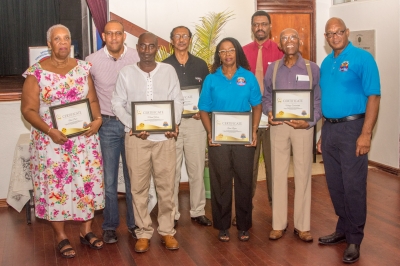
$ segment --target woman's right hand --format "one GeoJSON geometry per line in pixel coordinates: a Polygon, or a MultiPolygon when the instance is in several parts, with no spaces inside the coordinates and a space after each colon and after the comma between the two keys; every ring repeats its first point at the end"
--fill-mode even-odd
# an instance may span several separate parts
{"type": "Polygon", "coordinates": [[[221,144],[218,144],[212,143],[212,134],[210,133],[207,134],[208,142],[209,146],[213,147],[214,146],[221,146],[221,144]]]}
{"type": "Polygon", "coordinates": [[[68,140],[68,139],[62,132],[57,129],[51,128],[48,133],[48,135],[52,140],[55,143],[60,145],[64,145],[68,140]]]}

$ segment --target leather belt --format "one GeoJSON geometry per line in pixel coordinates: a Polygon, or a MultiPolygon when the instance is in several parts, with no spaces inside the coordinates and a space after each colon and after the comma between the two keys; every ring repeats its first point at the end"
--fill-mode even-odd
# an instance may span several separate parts
{"type": "Polygon", "coordinates": [[[334,119],[336,118],[326,118],[325,116],[326,121],[330,122],[331,123],[336,123],[347,122],[363,118],[365,117],[365,114],[356,114],[358,115],[345,116],[347,117],[340,118],[334,119]]]}
{"type": "Polygon", "coordinates": [[[104,118],[117,120],[119,119],[115,116],[113,116],[101,114],[102,117],[104,118]]]}

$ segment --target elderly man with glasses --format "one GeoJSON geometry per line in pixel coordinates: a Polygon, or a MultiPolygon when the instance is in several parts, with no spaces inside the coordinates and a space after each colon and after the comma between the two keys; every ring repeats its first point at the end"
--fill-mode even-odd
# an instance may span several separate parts
{"type": "Polygon", "coordinates": [[[263,96],[263,112],[268,118],[271,126],[272,191],[273,195],[272,210],[272,230],[269,236],[270,240],[276,240],[282,237],[288,226],[287,214],[288,208],[288,174],[291,149],[293,153],[295,190],[294,205],[294,232],[302,241],[311,242],[313,238],[310,232],[311,197],[311,179],[313,136],[313,127],[321,117],[319,77],[319,67],[314,63],[302,58],[299,52],[300,41],[297,31],[289,28],[282,31],[280,35],[280,47],[284,53],[283,58],[271,64],[268,69],[264,81],[265,88],[263,96]]]}
{"type": "MultiPolygon", "coordinates": [[[[185,157],[185,161],[190,189],[190,213],[191,219],[204,226],[211,226],[212,222],[205,216],[205,205],[206,203],[204,181],[203,179],[204,173],[206,143],[206,132],[201,122],[196,103],[192,108],[194,109],[190,116],[186,116],[181,119],[180,130],[176,144],[176,166],[175,181],[174,200],[176,212],[175,213],[175,223],[176,225],[180,217],[178,196],[179,192],[179,187],[183,157],[185,157]]],[[[186,26],[178,26],[173,29],[170,35],[171,43],[174,49],[174,53],[162,62],[172,65],[176,70],[179,80],[181,88],[189,86],[196,86],[201,89],[204,79],[209,73],[207,65],[205,61],[189,53],[188,51],[192,35],[191,31],[186,26]]]]}

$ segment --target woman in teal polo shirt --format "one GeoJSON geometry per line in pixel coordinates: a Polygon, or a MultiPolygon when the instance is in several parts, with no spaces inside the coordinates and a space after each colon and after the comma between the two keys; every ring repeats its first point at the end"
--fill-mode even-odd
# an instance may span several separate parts
{"type": "Polygon", "coordinates": [[[229,230],[232,212],[232,180],[234,180],[235,205],[237,220],[238,238],[242,241],[249,241],[249,231],[252,224],[252,186],[253,164],[257,135],[257,130],[261,114],[261,95],[259,86],[254,74],[249,71],[250,67],[241,46],[235,38],[225,38],[217,45],[211,72],[204,81],[199,102],[201,120],[207,132],[209,149],[208,147],[213,221],[214,228],[219,229],[219,240],[225,242],[230,240],[229,230]],[[215,112],[249,112],[252,111],[252,143],[248,145],[224,144],[212,144],[212,124],[208,113],[215,112]]]}

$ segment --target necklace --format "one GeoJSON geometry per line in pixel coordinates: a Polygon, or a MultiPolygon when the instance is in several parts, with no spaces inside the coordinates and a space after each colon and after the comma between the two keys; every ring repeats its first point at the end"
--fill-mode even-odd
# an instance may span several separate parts
{"type": "Polygon", "coordinates": [[[68,56],[66,61],[64,60],[63,62],[59,63],[56,61],[54,61],[52,57],[50,57],[51,63],[54,67],[61,69],[66,67],[66,65],[67,67],[69,62],[69,58],[68,56]]]}

